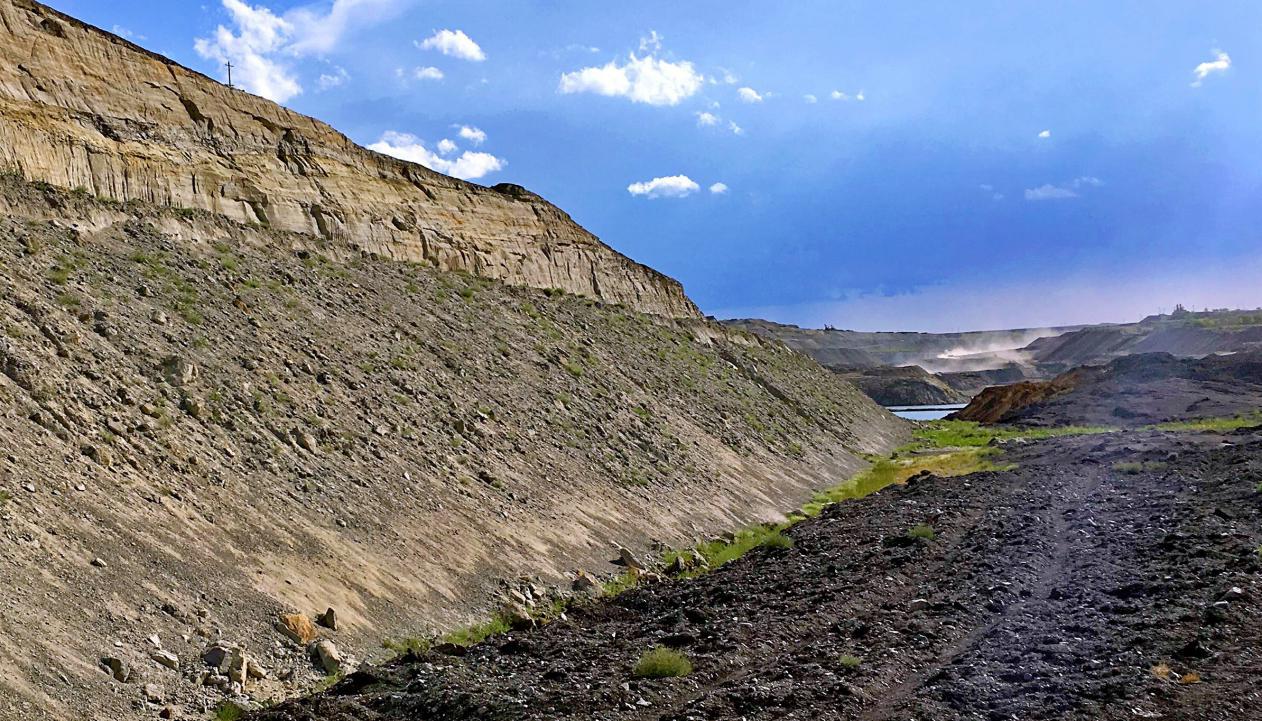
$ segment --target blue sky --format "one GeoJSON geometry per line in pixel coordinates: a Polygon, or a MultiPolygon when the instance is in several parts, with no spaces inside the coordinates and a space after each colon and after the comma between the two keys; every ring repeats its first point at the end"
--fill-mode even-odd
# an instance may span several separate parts
{"type": "Polygon", "coordinates": [[[1262,75],[1258,59],[1262,4],[1254,2],[1083,1],[855,2],[836,0],[593,3],[580,0],[323,0],[206,0],[202,3],[54,0],[54,6],[220,79],[223,59],[234,61],[238,84],[330,123],[359,142],[487,184],[517,182],[547,197],[616,248],[683,281],[690,295],[709,313],[861,329],[938,330],[1128,320],[1180,303],[1193,306],[1262,306],[1262,75]]]}

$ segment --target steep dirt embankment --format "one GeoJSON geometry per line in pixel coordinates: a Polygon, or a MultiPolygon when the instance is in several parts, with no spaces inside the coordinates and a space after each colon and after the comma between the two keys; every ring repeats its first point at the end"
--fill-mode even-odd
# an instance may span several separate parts
{"type": "Polygon", "coordinates": [[[1196,359],[1180,359],[1164,352],[1125,356],[1102,366],[1087,366],[1069,371],[1050,381],[1022,383],[987,389],[951,418],[988,423],[1016,423],[1045,426],[1078,425],[1136,426],[1190,418],[1214,418],[1262,410],[1262,353],[1245,353],[1196,359]]]}
{"type": "Polygon", "coordinates": [[[1087,328],[1055,337],[1040,338],[1023,350],[1044,369],[1066,368],[1091,364],[1102,364],[1120,356],[1150,353],[1166,353],[1181,357],[1203,357],[1211,354],[1234,353],[1262,350],[1262,313],[1246,311],[1211,311],[1196,313],[1184,311],[1176,314],[1150,317],[1138,323],[1087,328]]]}
{"type": "Polygon", "coordinates": [[[29,178],[119,201],[141,200],[161,205],[210,210],[232,219],[320,237],[396,260],[425,261],[443,270],[462,270],[517,285],[554,288],[667,316],[700,317],[677,282],[610,249],[555,206],[515,185],[488,189],[365,150],[325,124],[239,90],[231,89],[108,33],[86,25],[29,0],[0,0],[0,170],[13,167],[29,178]]]}
{"type": "Polygon", "coordinates": [[[383,657],[382,639],[426,634],[479,620],[502,602],[498,580],[534,575],[542,586],[565,585],[576,568],[607,574],[615,543],[646,553],[653,542],[676,546],[798,507],[814,490],[843,480],[863,465],[862,453],[881,453],[906,440],[906,427],[829,371],[778,344],[698,320],[670,320],[599,302],[364,256],[334,263],[347,249],[303,235],[233,223],[213,214],[109,203],[11,180],[0,181],[0,542],[0,718],[117,720],[151,716],[167,703],[186,715],[218,703],[227,689],[201,686],[204,650],[217,639],[242,645],[270,675],[245,689],[253,699],[277,698],[319,678],[305,652],[271,629],[279,612],[338,610],[337,644],[353,661],[383,657]],[[97,664],[106,656],[124,662],[131,682],[117,682],[97,664]],[[153,638],[182,665],[174,672],[152,658],[153,638]],[[162,702],[145,705],[150,683],[162,702]]]}

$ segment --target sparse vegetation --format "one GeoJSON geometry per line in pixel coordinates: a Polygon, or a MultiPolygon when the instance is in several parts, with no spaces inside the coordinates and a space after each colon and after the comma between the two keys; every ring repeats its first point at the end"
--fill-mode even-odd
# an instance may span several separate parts
{"type": "Polygon", "coordinates": [[[490,637],[507,633],[510,629],[509,623],[503,616],[497,615],[488,621],[453,631],[442,638],[443,642],[461,646],[472,646],[490,637]]]}
{"type": "Polygon", "coordinates": [[[862,658],[853,655],[845,654],[838,658],[838,660],[841,667],[846,670],[851,671],[858,669],[862,663],[862,658]]]}
{"type": "Polygon", "coordinates": [[[975,422],[943,419],[926,424],[914,431],[915,443],[898,450],[900,454],[925,449],[985,447],[996,441],[1022,439],[1033,440],[1076,435],[1090,435],[1117,432],[1116,428],[1101,426],[1067,426],[1055,428],[1031,428],[1023,429],[982,425],[975,422]]]}
{"type": "Polygon", "coordinates": [[[238,721],[245,716],[245,709],[231,701],[223,701],[217,706],[213,717],[214,721],[238,721]]]}
{"type": "Polygon", "coordinates": [[[781,532],[764,537],[760,544],[763,548],[778,549],[785,549],[792,548],[794,544],[792,539],[781,532]]]}
{"type": "Polygon", "coordinates": [[[913,539],[931,541],[936,539],[936,531],[929,525],[921,524],[912,528],[907,531],[907,537],[913,539]]]}
{"type": "Polygon", "coordinates": [[[633,675],[637,678],[663,678],[682,677],[687,675],[693,671],[691,662],[684,654],[659,645],[642,655],[633,670],[633,675]]]}
{"type": "Polygon", "coordinates": [[[1262,425],[1262,410],[1254,413],[1222,418],[1210,418],[1186,421],[1162,423],[1144,427],[1143,430],[1151,430],[1167,432],[1228,432],[1248,427],[1262,425]]]}
{"type": "Polygon", "coordinates": [[[0,489],[0,507],[2,507],[12,500],[12,494],[6,490],[0,489]]]}

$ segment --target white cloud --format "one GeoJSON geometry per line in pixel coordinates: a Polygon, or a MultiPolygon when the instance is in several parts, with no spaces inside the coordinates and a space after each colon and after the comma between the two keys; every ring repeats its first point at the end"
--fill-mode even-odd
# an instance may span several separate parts
{"type": "Polygon", "coordinates": [[[283,50],[295,30],[293,24],[264,7],[252,7],[239,0],[223,0],[223,4],[237,29],[237,34],[222,25],[217,27],[213,38],[196,38],[193,49],[203,58],[215,61],[222,69],[230,61],[234,66],[233,82],[249,91],[282,104],[302,92],[302,88],[292,71],[286,65],[271,56],[283,50]]]}
{"type": "Polygon", "coordinates": [[[1231,67],[1231,59],[1227,53],[1220,50],[1214,50],[1215,59],[1211,61],[1203,62],[1197,65],[1193,72],[1196,78],[1192,83],[1192,87],[1200,87],[1205,79],[1211,74],[1225,72],[1231,67]]]}
{"type": "Polygon", "coordinates": [[[125,27],[116,24],[112,26],[111,31],[114,34],[129,40],[138,41],[143,41],[148,38],[144,35],[136,33],[125,27]]]}
{"type": "Polygon", "coordinates": [[[733,121],[729,123],[729,128],[732,133],[739,136],[745,133],[744,129],[735,122],[733,121]]]}
{"type": "Polygon", "coordinates": [[[335,0],[327,13],[316,11],[313,5],[299,7],[285,13],[284,17],[295,27],[295,38],[287,50],[297,56],[327,53],[335,49],[341,39],[352,26],[372,24],[383,20],[405,4],[405,0],[335,0]]]}
{"type": "Polygon", "coordinates": [[[717,125],[720,121],[719,117],[709,112],[696,112],[697,122],[698,127],[708,127],[717,125]]]}
{"type": "Polygon", "coordinates": [[[436,50],[444,55],[475,62],[480,62],[486,60],[486,55],[479,45],[461,30],[444,29],[435,32],[432,36],[416,44],[421,50],[436,50]]]}
{"type": "Polygon", "coordinates": [[[1079,191],[1091,187],[1098,187],[1103,185],[1103,181],[1093,176],[1081,176],[1061,185],[1045,184],[1037,188],[1024,190],[1024,196],[1027,201],[1036,201],[1070,199],[1079,197],[1079,191]]]}
{"type": "Polygon", "coordinates": [[[683,198],[700,190],[700,186],[696,182],[684,175],[671,176],[655,178],[649,181],[633,183],[627,189],[631,195],[639,197],[646,197],[650,199],[665,198],[683,198]]]}
{"type": "Polygon", "coordinates": [[[593,93],[609,97],[625,97],[634,102],[657,106],[673,106],[697,93],[704,83],[704,77],[696,71],[692,63],[686,61],[672,62],[652,56],[638,57],[632,53],[625,65],[612,61],[602,67],[588,67],[562,75],[558,89],[562,94],[593,93]]]}
{"type": "Polygon", "coordinates": [[[332,73],[321,74],[318,79],[318,86],[321,91],[326,91],[343,85],[351,78],[345,68],[337,67],[332,73]]]}
{"type": "MultiPolygon", "coordinates": [[[[473,180],[501,170],[507,165],[507,161],[485,152],[466,151],[456,158],[445,158],[425,147],[422,141],[414,135],[391,131],[385,133],[377,143],[369,145],[369,149],[407,161],[417,163],[446,174],[466,180],[473,180]]],[[[440,153],[444,146],[440,141],[439,147],[440,153]]]]}
{"type": "Polygon", "coordinates": [[[762,103],[765,98],[751,87],[742,87],[738,89],[738,96],[743,102],[750,103],[762,103]]]}
{"type": "Polygon", "coordinates": [[[445,75],[440,69],[430,66],[422,66],[414,69],[413,73],[413,77],[418,80],[428,80],[439,81],[444,79],[445,75]]]}
{"type": "Polygon", "coordinates": [[[442,139],[437,145],[438,152],[443,155],[449,155],[455,152],[458,148],[457,144],[450,139],[442,139]]]}
{"type": "Polygon", "coordinates": [[[212,36],[194,39],[194,49],[202,58],[217,63],[221,77],[226,75],[226,63],[233,63],[233,82],[248,91],[283,104],[304,90],[289,63],[291,59],[332,51],[351,26],[367,24],[381,19],[396,9],[402,0],[335,0],[326,13],[307,6],[295,8],[279,16],[264,6],[252,6],[241,0],[221,0],[235,30],[219,25],[212,36]]]}
{"type": "Polygon", "coordinates": [[[856,100],[861,102],[865,101],[865,92],[860,90],[855,97],[856,100]]]}
{"type": "Polygon", "coordinates": [[[716,195],[728,194],[729,188],[725,183],[720,182],[716,182],[709,187],[709,193],[716,195]]]}
{"type": "Polygon", "coordinates": [[[663,46],[663,37],[655,30],[650,30],[649,35],[640,39],[639,49],[641,53],[654,54],[652,53],[660,52],[663,46]]]}
{"type": "Polygon", "coordinates": [[[818,98],[813,94],[807,94],[802,97],[808,104],[814,104],[818,102],[818,98]]]}
{"type": "Polygon", "coordinates": [[[1051,130],[1044,130],[1038,133],[1037,137],[1041,139],[1047,139],[1051,137],[1051,130]]]}
{"type": "Polygon", "coordinates": [[[849,95],[843,92],[838,90],[834,90],[829,96],[834,100],[848,100],[850,99],[849,95]]]}
{"type": "Polygon", "coordinates": [[[1027,201],[1036,201],[1066,199],[1074,198],[1078,197],[1078,193],[1070,188],[1050,184],[1046,184],[1037,188],[1024,190],[1024,196],[1027,201]]]}
{"type": "Polygon", "coordinates": [[[458,133],[460,137],[471,142],[475,146],[480,145],[485,142],[487,138],[487,134],[479,128],[468,126],[460,126],[458,133]]]}

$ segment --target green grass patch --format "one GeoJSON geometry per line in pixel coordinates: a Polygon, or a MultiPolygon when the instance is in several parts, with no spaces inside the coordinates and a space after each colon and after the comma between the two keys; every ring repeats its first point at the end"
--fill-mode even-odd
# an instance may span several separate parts
{"type": "Polygon", "coordinates": [[[508,621],[503,617],[497,615],[488,621],[453,631],[442,638],[443,642],[461,646],[470,646],[475,645],[490,637],[504,634],[511,630],[508,621]]]}
{"type": "Polygon", "coordinates": [[[934,448],[973,448],[989,446],[993,441],[1023,439],[1033,440],[1076,435],[1089,435],[1116,432],[1116,428],[1100,426],[1069,426],[1053,428],[1013,428],[981,425],[975,422],[942,419],[925,424],[913,432],[914,442],[898,451],[901,453],[934,448]]]}
{"type": "Polygon", "coordinates": [[[401,639],[387,639],[382,642],[382,647],[394,653],[398,656],[403,656],[409,653],[422,654],[428,651],[432,646],[432,640],[424,637],[410,637],[401,639]]]}
{"type": "Polygon", "coordinates": [[[214,721],[238,721],[244,717],[246,713],[244,708],[230,701],[222,701],[216,708],[213,717],[214,721]]]}
{"type": "Polygon", "coordinates": [[[1190,421],[1182,421],[1170,422],[1146,426],[1141,430],[1152,430],[1166,432],[1186,432],[1190,431],[1227,432],[1262,424],[1262,411],[1256,411],[1249,414],[1244,414],[1232,417],[1199,419],[1190,421]]]}
{"type": "Polygon", "coordinates": [[[930,526],[922,524],[909,529],[906,534],[908,538],[920,540],[924,540],[931,541],[936,539],[936,531],[930,526]]]}
{"type": "Polygon", "coordinates": [[[1130,475],[1137,475],[1144,472],[1160,472],[1165,470],[1168,466],[1166,462],[1150,461],[1145,462],[1120,462],[1113,464],[1113,469],[1118,472],[1130,475]]]}
{"type": "Polygon", "coordinates": [[[861,666],[862,662],[862,658],[853,655],[843,654],[838,660],[840,666],[844,669],[853,671],[861,666]]]}
{"type": "Polygon", "coordinates": [[[793,547],[794,543],[792,539],[780,532],[765,537],[759,545],[765,548],[776,549],[788,549],[793,547]]]}
{"type": "Polygon", "coordinates": [[[659,645],[642,655],[633,670],[633,675],[637,678],[648,678],[652,679],[682,677],[692,672],[693,668],[691,662],[684,654],[659,645]]]}
{"type": "Polygon", "coordinates": [[[925,470],[942,477],[951,477],[986,471],[1007,470],[1011,466],[998,466],[988,459],[997,453],[996,449],[984,447],[965,447],[960,450],[938,453],[917,454],[900,458],[889,458],[876,460],[871,467],[844,483],[819,493],[803,507],[802,514],[806,517],[815,517],[826,507],[835,503],[862,498],[892,485],[904,482],[925,470]]]}
{"type": "Polygon", "coordinates": [[[5,505],[14,498],[11,493],[6,490],[0,489],[0,507],[5,505]]]}

